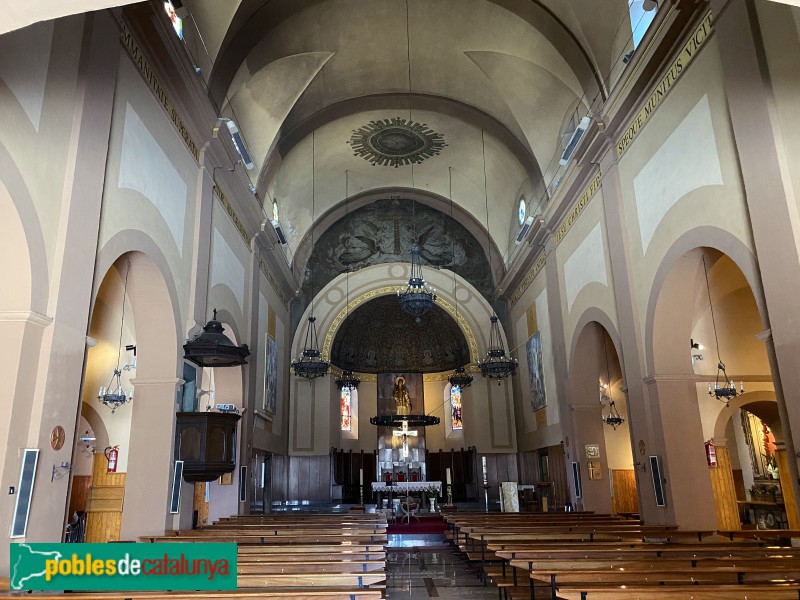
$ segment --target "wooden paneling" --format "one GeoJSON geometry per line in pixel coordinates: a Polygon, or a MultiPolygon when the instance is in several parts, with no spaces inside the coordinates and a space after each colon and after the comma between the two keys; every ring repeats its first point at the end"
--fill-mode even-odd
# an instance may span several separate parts
{"type": "Polygon", "coordinates": [[[717,467],[709,467],[709,471],[717,519],[717,528],[723,530],[736,530],[741,529],[738,507],[736,503],[736,493],[728,448],[723,446],[716,446],[717,467]]]}
{"type": "Polygon", "coordinates": [[[102,453],[94,454],[92,475],[86,508],[87,513],[86,542],[103,542],[119,540],[120,533],[125,481],[126,473],[107,473],[108,461],[102,453]]]}
{"type": "Polygon", "coordinates": [[[88,476],[77,476],[73,477],[72,485],[70,495],[70,500],[68,517],[68,521],[72,521],[72,515],[76,512],[84,512],[86,509],[92,477],[88,476]]]}
{"type": "Polygon", "coordinates": [[[557,506],[565,504],[570,498],[567,480],[567,468],[563,446],[562,445],[548,447],[548,451],[550,475],[552,479],[554,500],[557,506]]]}
{"type": "Polygon", "coordinates": [[[614,514],[627,513],[634,513],[639,511],[635,474],[634,470],[613,469],[612,472],[612,478],[614,493],[612,500],[612,510],[614,514]]]}
{"type": "Polygon", "coordinates": [[[196,482],[194,485],[193,506],[193,510],[197,512],[197,525],[200,527],[208,525],[209,513],[209,504],[205,499],[206,482],[196,482]]]}
{"type": "Polygon", "coordinates": [[[272,460],[272,479],[273,485],[272,492],[274,500],[304,500],[330,502],[331,468],[331,459],[329,455],[324,456],[274,456],[272,460]]]}
{"type": "Polygon", "coordinates": [[[124,487],[118,486],[92,486],[90,490],[86,511],[87,513],[98,512],[122,512],[122,508],[124,495],[124,487]]]}
{"type": "Polygon", "coordinates": [[[800,521],[798,521],[796,500],[794,496],[787,459],[787,454],[785,449],[781,449],[776,451],[775,455],[781,484],[781,489],[786,512],[787,514],[788,525],[790,529],[800,529],[800,521]]]}

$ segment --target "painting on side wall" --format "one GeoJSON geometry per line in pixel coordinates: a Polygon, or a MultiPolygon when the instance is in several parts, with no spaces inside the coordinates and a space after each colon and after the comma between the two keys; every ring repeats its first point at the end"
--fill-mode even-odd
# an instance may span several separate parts
{"type": "Polygon", "coordinates": [[[529,386],[531,397],[531,405],[534,412],[545,407],[546,403],[543,368],[541,342],[541,332],[537,331],[527,340],[526,345],[528,363],[529,381],[529,386]]]}
{"type": "Polygon", "coordinates": [[[277,404],[277,375],[278,371],[277,362],[278,350],[276,341],[268,335],[266,335],[265,350],[265,369],[264,392],[264,410],[270,415],[275,415],[277,404]]]}

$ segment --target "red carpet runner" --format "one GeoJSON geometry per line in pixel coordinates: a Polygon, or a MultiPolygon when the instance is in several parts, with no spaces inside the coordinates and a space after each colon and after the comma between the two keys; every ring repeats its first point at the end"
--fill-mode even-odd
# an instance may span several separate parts
{"type": "Polygon", "coordinates": [[[389,524],[387,530],[387,534],[442,534],[448,529],[441,516],[420,516],[418,522],[412,517],[410,525],[399,521],[399,517],[397,523],[389,524]]]}

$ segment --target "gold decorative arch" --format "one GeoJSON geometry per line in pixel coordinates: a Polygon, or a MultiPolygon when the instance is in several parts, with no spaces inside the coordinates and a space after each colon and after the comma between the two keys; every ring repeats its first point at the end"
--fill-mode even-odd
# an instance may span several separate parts
{"type": "MultiPolygon", "coordinates": [[[[381,287],[366,292],[349,302],[335,317],[327,331],[323,342],[322,355],[323,360],[329,361],[333,338],[346,317],[354,309],[368,301],[380,296],[396,294],[398,289],[397,285],[381,287]]],[[[463,316],[461,312],[457,313],[454,306],[439,295],[435,302],[445,310],[455,319],[466,338],[469,346],[471,362],[476,362],[478,358],[478,347],[473,331],[463,316]]]]}

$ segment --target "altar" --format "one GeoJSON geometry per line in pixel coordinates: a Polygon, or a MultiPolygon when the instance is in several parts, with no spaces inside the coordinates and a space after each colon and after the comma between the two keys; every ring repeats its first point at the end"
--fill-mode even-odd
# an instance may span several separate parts
{"type": "Polygon", "coordinates": [[[409,482],[397,482],[390,485],[384,482],[372,482],[372,489],[373,493],[386,493],[390,492],[399,495],[408,495],[409,492],[422,492],[428,490],[435,489],[441,497],[441,482],[437,481],[411,481],[409,482]]]}
{"type": "Polygon", "coordinates": [[[372,482],[372,487],[373,495],[377,494],[377,505],[379,509],[382,505],[383,494],[388,494],[388,507],[394,516],[393,495],[395,499],[408,496],[412,493],[422,494],[426,491],[434,489],[441,496],[441,482],[437,481],[411,481],[409,482],[397,482],[390,484],[383,482],[372,482]]]}

